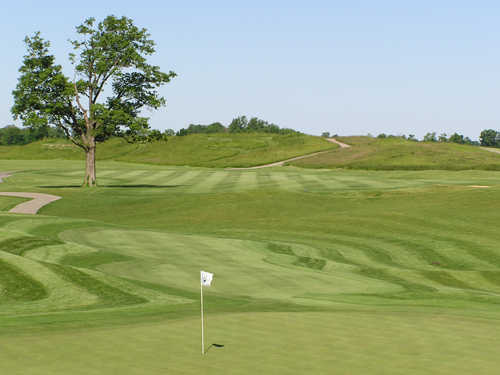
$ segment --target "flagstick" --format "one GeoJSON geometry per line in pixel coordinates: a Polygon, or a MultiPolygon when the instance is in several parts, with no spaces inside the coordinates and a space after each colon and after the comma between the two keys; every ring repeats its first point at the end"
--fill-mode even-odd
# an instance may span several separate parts
{"type": "Polygon", "coordinates": [[[204,326],[203,307],[203,286],[201,280],[200,281],[200,289],[201,307],[201,333],[202,333],[201,337],[202,343],[201,342],[202,351],[202,355],[206,354],[205,353],[204,348],[204,326]]]}

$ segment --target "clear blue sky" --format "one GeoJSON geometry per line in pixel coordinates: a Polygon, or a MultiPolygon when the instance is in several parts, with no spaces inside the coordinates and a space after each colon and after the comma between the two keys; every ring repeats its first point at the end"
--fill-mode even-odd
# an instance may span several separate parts
{"type": "Polygon", "coordinates": [[[496,1],[427,0],[415,1],[313,1],[231,1],[93,1],[18,1],[5,1],[0,4],[2,45],[0,84],[0,127],[12,122],[10,111],[12,90],[15,86],[24,51],[23,36],[38,30],[51,42],[59,63],[71,70],[66,58],[70,48],[67,39],[74,36],[74,27],[90,16],[100,19],[109,14],[128,16],[149,30],[157,44],[157,52],[151,61],[166,70],[174,70],[180,75],[162,91],[168,102],[167,107],[150,115],[152,127],[160,129],[185,127],[190,123],[228,122],[238,115],[254,116],[312,134],[328,131],[344,135],[389,133],[422,135],[429,131],[462,133],[476,139],[481,129],[489,128],[500,129],[500,3],[496,1]]]}

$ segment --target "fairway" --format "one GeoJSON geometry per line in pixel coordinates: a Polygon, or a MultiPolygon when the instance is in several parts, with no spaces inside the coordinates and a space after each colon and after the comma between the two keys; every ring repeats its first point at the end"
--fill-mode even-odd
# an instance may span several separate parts
{"type": "Polygon", "coordinates": [[[80,189],[83,162],[65,160],[0,160],[0,170],[13,173],[0,184],[0,190],[52,194],[62,198],[41,208],[37,216],[6,213],[24,199],[0,196],[0,374],[251,374],[257,371],[266,374],[497,374],[500,363],[495,344],[500,338],[500,230],[500,171],[382,171],[303,169],[291,166],[249,171],[152,165],[106,161],[97,163],[98,189],[80,189]],[[202,358],[200,351],[199,269],[215,273],[214,283],[204,291],[208,353],[202,358]]]}

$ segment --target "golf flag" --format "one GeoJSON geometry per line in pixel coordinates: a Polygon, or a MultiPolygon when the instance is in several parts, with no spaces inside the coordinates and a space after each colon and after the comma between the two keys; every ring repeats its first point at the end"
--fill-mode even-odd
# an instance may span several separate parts
{"type": "Polygon", "coordinates": [[[204,333],[204,324],[205,326],[204,319],[203,298],[203,286],[205,286],[209,287],[211,284],[213,277],[213,273],[206,272],[201,270],[200,273],[200,291],[201,313],[201,338],[202,344],[201,342],[202,355],[206,354],[205,353],[204,344],[205,344],[204,333]]]}
{"type": "Polygon", "coordinates": [[[206,272],[204,271],[200,271],[200,275],[201,285],[204,286],[210,286],[213,278],[213,273],[206,272]]]}

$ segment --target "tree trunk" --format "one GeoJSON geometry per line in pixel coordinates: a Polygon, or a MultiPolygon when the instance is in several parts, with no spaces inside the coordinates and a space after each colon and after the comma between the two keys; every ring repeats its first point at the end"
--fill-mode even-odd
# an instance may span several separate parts
{"type": "Polygon", "coordinates": [[[86,167],[85,176],[83,184],[84,187],[96,187],[96,168],[95,161],[96,145],[95,140],[91,140],[89,148],[86,151],[86,167]]]}

